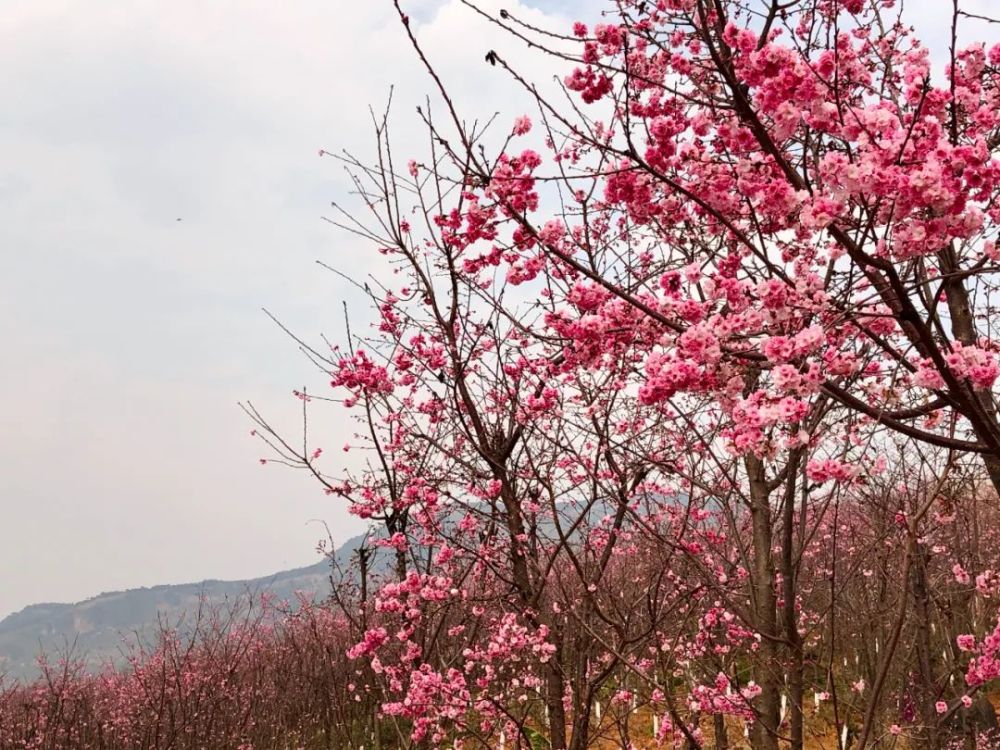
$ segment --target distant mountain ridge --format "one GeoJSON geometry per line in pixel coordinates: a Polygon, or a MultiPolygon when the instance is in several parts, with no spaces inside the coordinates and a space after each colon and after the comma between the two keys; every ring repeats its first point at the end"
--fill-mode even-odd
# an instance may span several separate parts
{"type": "MultiPolygon", "coordinates": [[[[208,604],[224,605],[248,594],[258,595],[266,592],[278,599],[294,600],[297,592],[310,592],[319,600],[329,595],[330,559],[309,566],[280,572],[268,576],[240,581],[207,580],[197,583],[158,586],[106,593],[74,604],[34,604],[0,621],[0,676],[28,679],[38,676],[36,658],[41,651],[56,659],[74,645],[72,656],[84,659],[89,667],[98,667],[110,660],[120,662],[123,636],[134,642],[138,636],[147,641],[156,634],[159,617],[173,625],[184,613],[195,613],[203,596],[208,604]]],[[[366,536],[361,534],[348,540],[337,549],[334,559],[337,567],[346,571],[366,536]]],[[[592,504],[586,513],[588,524],[595,525],[612,514],[615,507],[611,500],[592,504]]],[[[391,556],[385,549],[368,563],[370,572],[385,571],[391,564],[391,556]]],[[[544,534],[553,535],[553,521],[542,518],[537,527],[544,534]]],[[[462,511],[457,509],[443,518],[444,525],[457,524],[462,511]]],[[[687,496],[679,492],[673,502],[683,503],[687,496]]],[[[570,538],[577,538],[582,532],[578,529],[570,538]]],[[[578,512],[567,505],[569,512],[578,512]]]]}
{"type": "MultiPolygon", "coordinates": [[[[280,600],[293,600],[301,591],[317,599],[325,598],[330,590],[331,560],[325,559],[314,564],[257,578],[237,581],[206,580],[196,583],[159,585],[114,592],[106,592],[77,603],[42,603],[30,605],[0,620],[0,674],[10,678],[30,680],[38,676],[36,657],[45,652],[53,661],[72,647],[72,656],[83,659],[90,668],[120,659],[123,639],[149,638],[154,636],[160,618],[172,624],[186,613],[193,614],[203,600],[210,605],[222,605],[246,600],[248,594],[255,596],[266,593],[280,600]]],[[[350,539],[337,549],[335,559],[337,565],[345,569],[365,537],[359,536],[350,539]]]]}

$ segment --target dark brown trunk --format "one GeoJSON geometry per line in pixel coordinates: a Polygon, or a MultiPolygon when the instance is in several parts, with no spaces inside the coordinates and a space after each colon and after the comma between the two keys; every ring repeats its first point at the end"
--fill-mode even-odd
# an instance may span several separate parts
{"type": "Polygon", "coordinates": [[[721,714],[715,714],[713,717],[714,743],[715,750],[728,750],[729,746],[725,721],[725,717],[721,714]]]}
{"type": "Polygon", "coordinates": [[[559,665],[561,648],[557,650],[548,663],[547,676],[546,704],[548,711],[549,728],[548,726],[550,746],[552,750],[568,750],[567,739],[565,710],[563,702],[564,682],[559,665]]]}
{"type": "Polygon", "coordinates": [[[778,728],[780,720],[780,690],[779,677],[781,670],[777,638],[779,634],[775,585],[775,569],[772,553],[773,536],[769,490],[763,461],[753,455],[747,455],[744,460],[749,480],[752,527],[753,568],[751,582],[755,627],[762,638],[754,667],[754,679],[762,691],[754,704],[757,712],[752,731],[752,744],[755,750],[778,750],[778,728]]]}
{"type": "MultiPolygon", "coordinates": [[[[573,704],[572,733],[570,739],[570,750],[586,750],[590,745],[590,723],[596,691],[592,690],[588,670],[590,655],[594,642],[581,627],[566,635],[571,643],[571,656],[563,655],[563,661],[568,679],[572,680],[573,692],[573,704]]],[[[585,599],[582,608],[588,622],[592,614],[589,599],[585,599]]]]}
{"type": "MultiPolygon", "coordinates": [[[[952,336],[965,346],[974,346],[978,338],[972,306],[964,280],[958,273],[959,267],[953,243],[939,252],[938,256],[942,278],[942,285],[947,300],[952,336]]],[[[981,389],[974,392],[986,424],[992,429],[990,434],[982,434],[985,430],[976,430],[978,438],[988,445],[997,445],[996,437],[1000,430],[998,426],[997,412],[990,389],[981,389]]],[[[1000,453],[995,452],[983,454],[983,461],[988,475],[995,489],[1000,493],[1000,453]]]]}
{"type": "Polygon", "coordinates": [[[590,705],[583,705],[575,716],[573,721],[572,734],[569,741],[570,750],[586,750],[589,746],[589,735],[590,705]]]}
{"type": "Polygon", "coordinates": [[[804,743],[803,701],[804,697],[804,650],[798,627],[798,616],[796,608],[797,574],[794,545],[795,505],[794,501],[798,484],[800,462],[803,454],[800,449],[790,454],[785,484],[784,501],[782,518],[781,565],[784,604],[783,609],[784,628],[789,654],[786,676],[789,695],[789,712],[790,750],[802,750],[804,743]]]}
{"type": "Polygon", "coordinates": [[[992,454],[983,454],[983,462],[991,482],[995,490],[1000,494],[1000,458],[992,454]]]}
{"type": "Polygon", "coordinates": [[[525,542],[526,530],[519,501],[506,476],[498,473],[497,478],[502,482],[501,499],[503,503],[506,522],[506,528],[510,542],[510,557],[514,586],[521,601],[528,606],[532,600],[534,594],[525,553],[525,542]]]}
{"type": "MultiPolygon", "coordinates": [[[[396,578],[401,582],[406,579],[408,571],[408,567],[405,549],[396,548],[394,558],[394,563],[396,578]]],[[[389,515],[385,522],[388,535],[391,537],[397,533],[405,533],[406,529],[406,517],[398,514],[394,513],[389,515]]]]}
{"type": "Polygon", "coordinates": [[[919,681],[917,689],[922,726],[916,739],[917,747],[928,750],[938,750],[939,746],[938,717],[934,705],[938,697],[931,653],[930,613],[930,604],[926,578],[926,549],[921,545],[917,550],[916,558],[911,572],[911,584],[915,611],[917,666],[919,681]]]}
{"type": "MultiPolygon", "coordinates": [[[[510,539],[510,560],[515,591],[522,604],[529,607],[534,598],[534,589],[528,566],[524,540],[526,528],[518,499],[506,476],[502,472],[495,474],[502,483],[501,497],[504,507],[506,522],[506,529],[510,539]]],[[[565,691],[565,681],[562,671],[563,646],[561,636],[555,635],[552,642],[557,648],[546,665],[546,694],[545,703],[548,715],[548,737],[551,750],[568,750],[566,726],[566,715],[563,699],[565,691]]]]}

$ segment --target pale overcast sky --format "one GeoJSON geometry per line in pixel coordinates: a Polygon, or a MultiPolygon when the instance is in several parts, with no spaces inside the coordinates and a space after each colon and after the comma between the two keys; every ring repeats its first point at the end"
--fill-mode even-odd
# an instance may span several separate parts
{"type": "MultiPolygon", "coordinates": [[[[419,152],[414,107],[430,89],[387,0],[172,0],[3,0],[0,24],[0,298],[0,617],[34,602],[79,600],[102,591],[207,578],[246,578],[310,563],[323,528],[309,520],[325,518],[339,542],[363,528],[336,503],[292,471],[257,465],[261,452],[236,401],[250,399],[289,430],[297,428],[291,388],[318,380],[292,344],[259,311],[265,305],[305,338],[342,335],[341,299],[357,303],[343,283],[314,265],[316,259],[357,272],[369,257],[359,245],[320,220],[331,200],[350,201],[341,171],[332,159],[317,157],[319,148],[372,154],[367,105],[381,106],[394,83],[397,153],[419,152]]],[[[500,71],[482,62],[491,47],[547,78],[551,71],[453,0],[405,1],[418,33],[466,113],[482,115],[500,109],[507,120],[529,109],[500,71]]],[[[483,1],[484,7],[503,7],[551,28],[566,28],[572,17],[592,22],[602,0],[483,1]]],[[[943,0],[909,0],[920,31],[940,49],[944,41],[943,0]]],[[[333,411],[324,428],[335,450],[351,428],[333,411]]],[[[993,0],[963,3],[972,12],[986,12],[993,0]]],[[[996,28],[979,26],[978,39],[996,38],[996,28]]]]}

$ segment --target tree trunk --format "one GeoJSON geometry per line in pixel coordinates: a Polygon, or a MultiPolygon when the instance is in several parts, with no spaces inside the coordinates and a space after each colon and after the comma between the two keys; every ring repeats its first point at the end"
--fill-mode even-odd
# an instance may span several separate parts
{"type": "Polygon", "coordinates": [[[546,705],[548,710],[549,726],[549,738],[551,750],[567,750],[568,746],[567,741],[565,707],[563,703],[564,687],[564,681],[561,670],[561,663],[562,651],[560,639],[556,642],[557,648],[547,665],[546,705]]]}
{"type": "Polygon", "coordinates": [[[749,454],[744,460],[749,480],[752,524],[752,545],[754,556],[751,578],[755,627],[762,638],[754,667],[754,679],[762,690],[756,702],[756,714],[752,734],[752,745],[755,750],[777,750],[780,715],[780,693],[779,676],[782,672],[777,639],[779,635],[775,586],[775,569],[772,553],[773,536],[769,490],[763,460],[749,454]]]}
{"type": "Polygon", "coordinates": [[[589,737],[590,705],[583,705],[575,716],[573,721],[572,734],[570,740],[570,750],[585,750],[590,746],[589,737]]]}
{"type": "Polygon", "coordinates": [[[790,454],[785,484],[780,562],[781,566],[784,606],[783,614],[785,637],[788,643],[789,656],[786,676],[789,692],[790,750],[802,750],[804,745],[803,701],[804,697],[804,649],[798,628],[798,614],[796,609],[797,573],[794,548],[795,498],[799,475],[799,466],[804,452],[799,449],[790,454]]]}
{"type": "MultiPolygon", "coordinates": [[[[518,498],[505,472],[496,470],[494,474],[501,482],[501,500],[504,506],[506,527],[510,540],[510,558],[514,587],[521,602],[525,607],[530,607],[535,593],[526,555],[525,544],[526,529],[518,498]]],[[[548,715],[548,737],[551,750],[568,750],[566,726],[566,713],[563,701],[565,689],[565,681],[562,670],[563,649],[562,636],[552,629],[552,644],[557,648],[546,665],[546,690],[545,703],[548,715]]]]}
{"type": "Polygon", "coordinates": [[[725,717],[721,714],[715,714],[713,718],[714,742],[715,750],[729,750],[728,738],[725,721],[725,717]]]}
{"type": "MultiPolygon", "coordinates": [[[[978,337],[972,305],[964,280],[958,273],[959,267],[953,243],[937,253],[942,277],[942,286],[946,294],[952,337],[966,346],[972,346],[976,344],[978,337]]],[[[997,412],[990,389],[979,389],[974,392],[988,429],[976,429],[977,437],[988,445],[995,445],[997,435],[1000,431],[997,412]]],[[[983,461],[988,475],[995,489],[1000,493],[1000,452],[983,453],[983,461]]]]}
{"type": "Polygon", "coordinates": [[[934,705],[937,699],[937,689],[931,653],[930,614],[930,605],[926,579],[926,550],[921,544],[918,549],[911,575],[911,582],[915,613],[916,634],[915,643],[919,681],[917,688],[922,727],[916,740],[917,747],[927,750],[937,750],[940,746],[938,726],[938,718],[934,705]]]}

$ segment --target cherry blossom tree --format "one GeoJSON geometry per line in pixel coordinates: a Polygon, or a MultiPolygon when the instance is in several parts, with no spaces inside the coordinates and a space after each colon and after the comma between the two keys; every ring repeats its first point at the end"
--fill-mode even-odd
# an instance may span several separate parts
{"type": "Polygon", "coordinates": [[[397,2],[402,28],[437,89],[438,104],[418,111],[429,138],[425,155],[395,155],[386,116],[376,121],[377,161],[342,156],[367,215],[345,207],[333,221],[385,256],[387,275],[363,285],[379,317],[373,330],[350,335],[347,350],[311,351],[359,422],[348,447],[368,455],[367,470],[337,475],[322,452],[285,442],[255,410],[251,414],[280,461],[308,470],[357,514],[381,524],[375,545],[391,549],[394,571],[359,601],[369,627],[351,654],[377,665],[386,715],[403,721],[414,742],[441,746],[464,739],[529,743],[538,731],[553,749],[586,748],[611,717],[623,745],[639,702],[656,715],[657,736],[694,747],[706,742],[701,720],[712,715],[714,744],[725,747],[731,722],[745,720],[755,748],[804,747],[807,681],[831,698],[837,740],[856,730],[861,747],[907,734],[929,748],[945,742],[949,721],[994,673],[995,636],[955,631],[972,617],[971,573],[948,529],[947,518],[981,519],[1000,483],[1000,424],[992,390],[999,370],[993,320],[1000,129],[1000,47],[957,42],[964,11],[954,3],[948,64],[937,71],[893,0],[664,0],[618,1],[599,22],[554,31],[468,6],[565,69],[560,96],[546,94],[496,50],[485,61],[522,84],[532,114],[506,113],[486,124],[466,123],[403,6],[397,2]],[[877,652],[846,654],[847,629],[876,635],[877,652]],[[910,469],[880,482],[892,461],[910,469]],[[911,707],[891,723],[892,699],[911,707]]]}
{"type": "MultiPolygon", "coordinates": [[[[961,10],[953,10],[951,62],[936,86],[928,55],[890,3],[806,2],[802,3],[705,2],[620,3],[613,22],[573,28],[582,48],[564,85],[590,107],[608,103],[607,118],[595,119],[579,108],[557,107],[539,96],[537,101],[574,214],[587,218],[589,234],[565,220],[563,234],[541,236],[539,212],[508,204],[504,209],[521,230],[508,259],[515,275],[537,273],[543,263],[569,268],[645,314],[661,338],[647,360],[644,400],[651,403],[684,391],[737,389],[732,374],[756,368],[767,374],[753,389],[770,403],[816,390],[877,423],[931,444],[982,454],[991,473],[997,427],[989,391],[997,372],[991,329],[996,225],[997,51],[977,44],[959,50],[955,36],[961,10]]],[[[529,41],[544,45],[546,36],[505,13],[495,20],[529,41]]],[[[489,163],[471,158],[469,171],[485,184],[497,176],[489,163]]],[[[495,52],[489,58],[523,81],[495,52]]],[[[737,431],[741,415],[729,409],[737,431]]]]}

